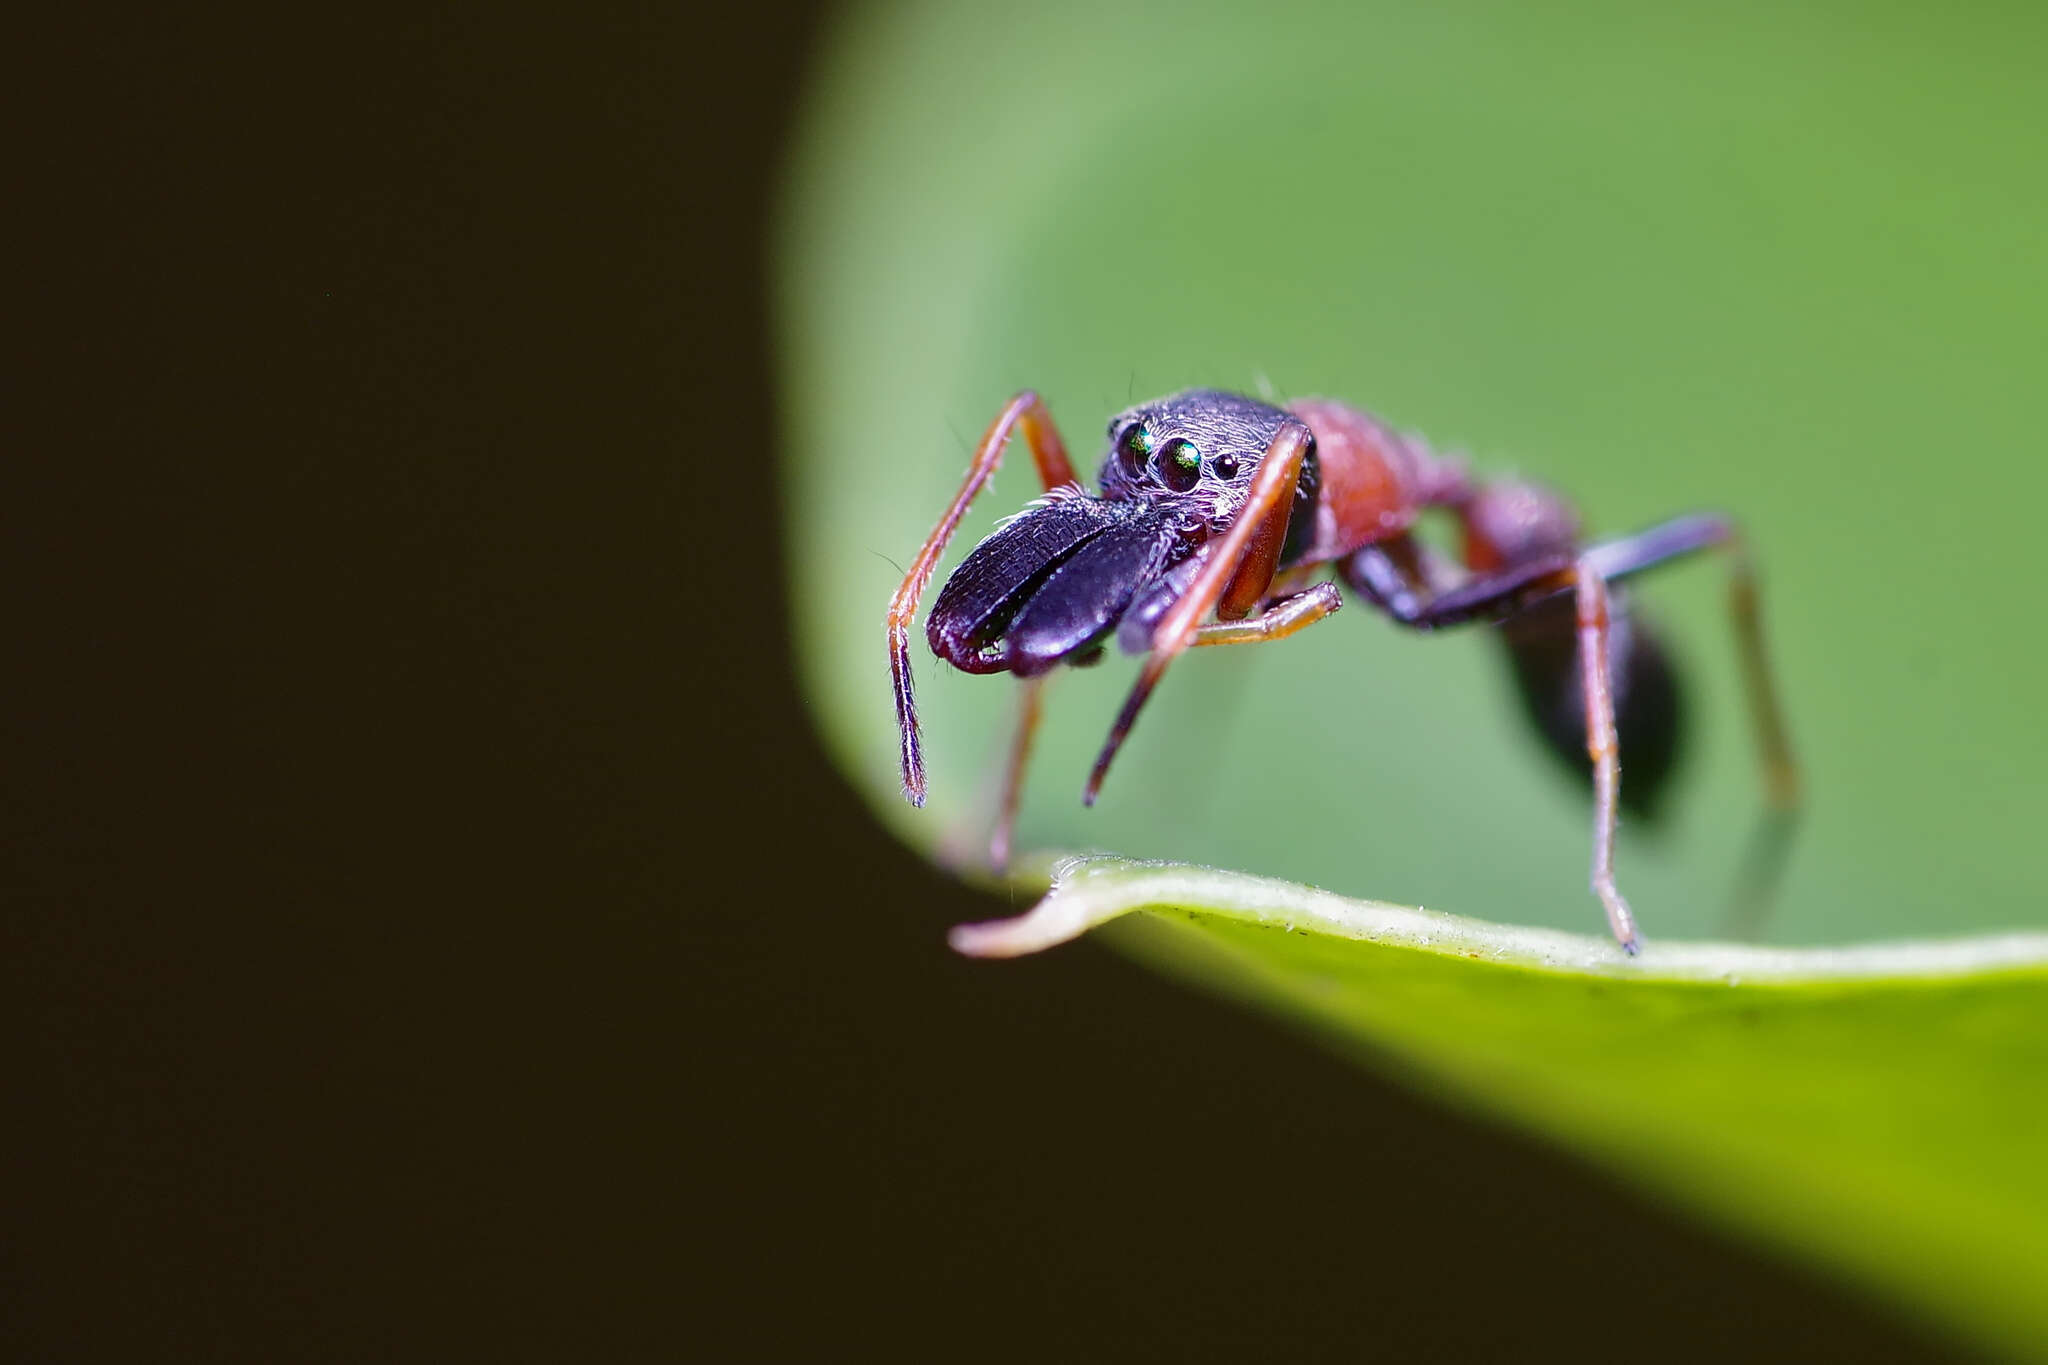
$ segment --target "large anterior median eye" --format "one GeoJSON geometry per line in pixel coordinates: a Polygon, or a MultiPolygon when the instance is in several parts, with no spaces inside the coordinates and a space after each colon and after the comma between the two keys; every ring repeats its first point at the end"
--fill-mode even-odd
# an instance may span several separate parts
{"type": "Polygon", "coordinates": [[[1181,438],[1175,438],[1165,443],[1160,452],[1158,464],[1160,475],[1166,484],[1175,491],[1186,492],[1192,489],[1200,479],[1201,453],[1193,443],[1181,438]]]}
{"type": "Polygon", "coordinates": [[[1134,478],[1141,476],[1154,447],[1153,437],[1142,423],[1132,423],[1118,440],[1117,447],[1122,467],[1126,474],[1134,478]]]}

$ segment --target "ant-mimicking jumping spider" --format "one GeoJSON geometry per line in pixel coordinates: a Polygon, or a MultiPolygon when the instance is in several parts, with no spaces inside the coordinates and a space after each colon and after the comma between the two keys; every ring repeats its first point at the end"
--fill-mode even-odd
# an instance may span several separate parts
{"type": "Polygon", "coordinates": [[[1686,515],[1618,540],[1582,546],[1573,509],[1553,492],[1526,481],[1475,482],[1455,463],[1349,405],[1310,398],[1281,407],[1222,391],[1190,390],[1131,408],[1112,420],[1097,495],[1081,488],[1045,404],[1030,390],[1013,397],[981,438],[959,492],[917,555],[890,605],[887,621],[905,796],[922,806],[925,784],[907,634],[947,542],[1021,430],[1046,494],[981,542],[946,581],[927,619],[927,639],[937,657],[969,673],[1011,672],[1025,681],[1023,716],[1013,744],[991,851],[998,868],[1006,861],[1044,675],[1056,665],[1095,662],[1112,634],[1121,649],[1147,658],[1083,789],[1092,806],[1112,760],[1170,662],[1189,646],[1278,641],[1339,609],[1337,586],[1312,577],[1326,563],[1364,601],[1402,625],[1426,631],[1477,621],[1499,624],[1527,710],[1551,748],[1590,774],[1595,797],[1591,881],[1616,939],[1633,955],[1640,945],[1631,910],[1614,883],[1613,854],[1623,747],[1631,757],[1630,806],[1646,804],[1669,772],[1679,729],[1675,679],[1653,637],[1609,583],[1710,547],[1732,552],[1731,606],[1770,800],[1780,810],[1795,804],[1799,782],[1764,649],[1754,574],[1735,524],[1720,515],[1686,515]],[[1463,534],[1459,565],[1410,534],[1422,511],[1446,508],[1463,534]]]}

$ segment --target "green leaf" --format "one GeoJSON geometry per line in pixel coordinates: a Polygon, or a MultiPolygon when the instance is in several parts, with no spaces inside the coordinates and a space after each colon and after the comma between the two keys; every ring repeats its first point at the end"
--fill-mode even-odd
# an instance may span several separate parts
{"type": "MultiPolygon", "coordinates": [[[[1142,910],[1115,935],[1128,950],[1253,1004],[1302,1018],[1377,1064],[1394,1061],[1480,1110],[1569,1141],[1650,1188],[1788,1250],[1815,1256],[2014,1352],[2040,1356],[2048,1339],[2048,1191],[2048,1085],[2048,933],[1811,949],[1653,941],[1633,960],[1607,939],[1493,924],[1194,866],[1093,857],[1060,863],[1052,892],[1026,916],[954,930],[955,948],[982,957],[1036,951],[1142,910]]],[[[1632,1293],[1624,1267],[1606,1293],[1632,1293]]]]}
{"type": "MultiPolygon", "coordinates": [[[[2048,674],[2033,564],[2048,487],[2038,419],[2048,230],[2048,8],[1583,0],[1144,5],[1123,0],[1051,0],[1029,14],[919,0],[849,10],[808,91],[776,244],[795,640],[821,733],[882,819],[918,848],[970,848],[985,834],[988,775],[1005,750],[1014,688],[942,669],[917,650],[931,795],[924,812],[902,802],[880,616],[908,561],[956,487],[973,440],[1014,391],[1039,390],[1085,471],[1104,454],[1104,422],[1127,402],[1195,385],[1345,397],[1472,460],[1567,490],[1601,536],[1702,507],[1739,514],[1766,572],[1766,615],[1810,798],[1766,938],[1792,945],[2048,928],[2048,863],[2032,847],[2048,815],[2048,737],[2034,680],[2048,674]]],[[[1691,736],[1660,824],[1623,827],[1616,868],[1651,947],[1632,969],[1599,940],[1543,940],[1448,919],[1413,920],[1480,957],[1244,925],[1215,880],[1147,894],[1203,911],[1200,934],[1153,915],[1117,941],[1259,1001],[1312,1012],[1362,1049],[1634,1175],[1689,1207],[1838,1265],[2011,1349],[2041,1351],[2043,1176],[2023,1159],[2042,1131],[2039,969],[1988,957],[1964,974],[1932,975],[1918,948],[1874,976],[1828,965],[1895,961],[1888,950],[1734,958],[1682,942],[1723,936],[1759,792],[1716,567],[1706,563],[1645,579],[1634,593],[1682,669],[1691,736]],[[1671,975],[1690,961],[1743,961],[1741,985],[1671,975]],[[1540,940],[1587,954],[1571,970],[1522,957],[1540,940]]],[[[1077,795],[1132,675],[1128,660],[1060,674],[1050,691],[1017,843],[1217,864],[1558,931],[1602,923],[1586,887],[1587,799],[1521,723],[1497,641],[1482,630],[1416,637],[1352,609],[1281,644],[1190,655],[1161,684],[1094,810],[1077,795]]],[[[974,507],[946,564],[1039,490],[1016,457],[974,507]]],[[[1055,904],[1108,907],[1118,872],[1055,904]]]]}

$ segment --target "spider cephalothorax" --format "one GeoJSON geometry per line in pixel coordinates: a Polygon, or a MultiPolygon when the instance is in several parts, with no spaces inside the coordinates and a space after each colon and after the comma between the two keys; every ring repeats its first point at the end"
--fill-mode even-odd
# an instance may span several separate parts
{"type": "MultiPolygon", "coordinates": [[[[1008,520],[971,552],[945,584],[927,620],[927,638],[936,656],[968,672],[1037,676],[1059,662],[1091,663],[1112,630],[1127,652],[1149,649],[1150,627],[1189,585],[1196,550],[1232,525],[1249,497],[1254,471],[1288,416],[1284,409],[1213,390],[1191,390],[1121,412],[1109,425],[1109,449],[1099,469],[1100,495],[1090,495],[1077,485],[1062,485],[1008,520]]],[[[1283,561],[1306,542],[1313,525],[1318,469],[1311,445],[1298,478],[1283,561]]]]}

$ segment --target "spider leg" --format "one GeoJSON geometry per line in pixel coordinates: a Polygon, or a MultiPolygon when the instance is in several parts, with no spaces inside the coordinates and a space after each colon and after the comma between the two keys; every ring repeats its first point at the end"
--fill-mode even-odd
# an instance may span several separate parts
{"type": "Polygon", "coordinates": [[[1757,939],[1769,917],[1799,823],[1803,780],[1789,737],[1763,631],[1758,576],[1747,542],[1738,525],[1723,517],[1694,514],[1587,551],[1612,579],[1696,551],[1715,548],[1730,557],[1728,611],[1734,629],[1753,736],[1761,765],[1766,805],[1754,823],[1732,891],[1723,929],[1733,938],[1757,939]]]}
{"type": "Polygon", "coordinates": [[[1637,534],[1587,549],[1585,559],[1610,581],[1700,550],[1719,549],[1730,556],[1729,611],[1737,642],[1753,732],[1763,771],[1766,798],[1777,811],[1794,811],[1800,804],[1802,779],[1790,742],[1774,673],[1771,667],[1762,627],[1758,577],[1745,539],[1736,523],[1719,516],[1695,515],[1677,518],[1637,534]]]}
{"type": "Polygon", "coordinates": [[[1336,612],[1342,605],[1341,594],[1334,584],[1324,581],[1300,593],[1273,601],[1259,615],[1238,621],[1218,621],[1199,627],[1193,646],[1208,646],[1273,642],[1285,638],[1336,612]]]}
{"type": "Polygon", "coordinates": [[[1612,627],[1606,579],[1591,554],[1546,553],[1471,579],[1444,592],[1429,594],[1414,585],[1409,567],[1416,562],[1416,547],[1402,539],[1401,543],[1370,545],[1341,561],[1340,572],[1358,593],[1401,624],[1425,630],[1483,620],[1499,620],[1566,590],[1574,592],[1587,753],[1593,764],[1594,806],[1590,887],[1601,902],[1614,938],[1633,956],[1641,946],[1632,912],[1615,883],[1613,849],[1619,798],[1620,770],[1608,642],[1612,627]]]}
{"type": "Polygon", "coordinates": [[[1020,711],[1007,759],[997,816],[991,835],[989,849],[991,867],[999,873],[1007,868],[1030,753],[1042,712],[1042,696],[1047,674],[1023,680],[1019,689],[1020,711]]]}
{"type": "Polygon", "coordinates": [[[995,473],[1012,434],[1021,428],[1045,491],[1076,482],[1061,436],[1040,396],[1027,389],[1011,399],[992,422],[973,453],[964,481],[943,516],[923,544],[891,601],[887,616],[887,632],[896,711],[899,724],[902,789],[912,805],[924,805],[926,785],[909,657],[908,634],[921,596],[934,573],[940,557],[974,499],[995,473]]]}
{"type": "Polygon", "coordinates": [[[1399,623],[1423,630],[1507,618],[1565,591],[1574,591],[1587,748],[1594,767],[1595,817],[1592,883],[1618,940],[1633,953],[1638,943],[1631,914],[1614,883],[1611,857],[1620,779],[1608,641],[1612,627],[1606,583],[1702,550],[1720,549],[1731,554],[1730,608],[1770,807],[1743,885],[1756,894],[1759,879],[1772,877],[1780,865],[1801,785],[1764,643],[1755,571],[1736,525],[1723,517],[1700,515],[1677,518],[1636,534],[1577,552],[1549,551],[1434,593],[1416,585],[1427,555],[1405,537],[1362,548],[1340,562],[1340,573],[1354,590],[1399,623]]]}
{"type": "Polygon", "coordinates": [[[1582,558],[1573,571],[1586,725],[1587,750],[1595,769],[1595,805],[1590,884],[1605,909],[1613,936],[1631,956],[1639,952],[1640,943],[1631,910],[1616,885],[1613,869],[1613,844],[1617,819],[1620,773],[1609,660],[1610,604],[1605,581],[1596,568],[1582,558]]]}
{"type": "Polygon", "coordinates": [[[1265,597],[1277,563],[1278,548],[1284,541],[1302,465],[1314,437],[1302,423],[1291,419],[1283,425],[1265,450],[1244,506],[1185,593],[1169,609],[1153,633],[1151,651],[1106,740],[1084,789],[1083,803],[1092,807],[1109,767],[1154,688],[1174,658],[1196,642],[1204,619],[1222,603],[1239,604],[1237,616],[1265,597]]]}

